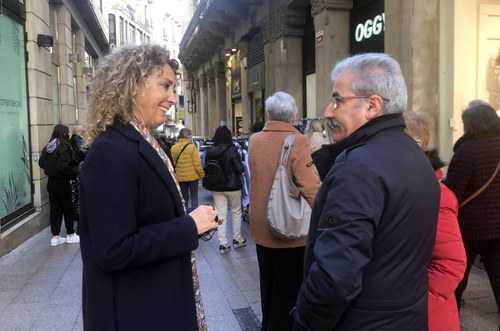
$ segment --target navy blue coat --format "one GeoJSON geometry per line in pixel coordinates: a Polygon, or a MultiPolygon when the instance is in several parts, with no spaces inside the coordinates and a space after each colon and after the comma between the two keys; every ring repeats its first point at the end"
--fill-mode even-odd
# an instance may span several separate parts
{"type": "Polygon", "coordinates": [[[115,124],[94,141],[86,158],[81,173],[81,214],[80,223],[81,251],[83,262],[83,321],[85,330],[158,330],[162,329],[177,330],[198,330],[191,269],[190,254],[198,245],[197,229],[193,219],[184,212],[178,190],[168,170],[154,149],[131,125],[115,124]]]}
{"type": "Polygon", "coordinates": [[[317,194],[312,213],[310,230],[306,248],[304,282],[300,291],[294,316],[296,323],[293,330],[395,330],[416,331],[427,330],[428,265],[434,244],[440,196],[439,185],[430,162],[411,137],[404,133],[404,121],[401,114],[382,116],[369,122],[338,144],[327,146],[325,150],[335,162],[327,174],[317,194]]]}

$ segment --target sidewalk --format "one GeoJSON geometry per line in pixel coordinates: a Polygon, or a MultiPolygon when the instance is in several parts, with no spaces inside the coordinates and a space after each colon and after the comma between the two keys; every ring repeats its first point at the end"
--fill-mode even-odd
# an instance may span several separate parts
{"type": "MultiPolygon", "coordinates": [[[[47,228],[28,240],[12,252],[0,258],[0,331],[83,331],[81,304],[81,277],[82,265],[79,244],[66,244],[55,247],[50,246],[51,229],[47,228]]],[[[206,312],[207,321],[210,331],[258,331],[261,318],[257,260],[255,250],[255,245],[250,236],[248,224],[243,222],[242,228],[243,236],[247,239],[248,245],[221,255],[218,251],[218,243],[216,235],[208,242],[201,241],[196,256],[202,295],[206,312]]],[[[464,295],[466,303],[461,312],[462,331],[497,331],[500,320],[486,273],[475,267],[471,273],[468,287],[464,295]]],[[[200,188],[200,203],[212,203],[210,193],[200,188]]],[[[231,233],[229,221],[228,233],[231,233]]]]}
{"type": "MultiPolygon", "coordinates": [[[[82,265],[79,244],[65,244],[55,247],[50,246],[50,228],[46,228],[10,253],[0,258],[0,331],[83,331],[81,304],[82,265]]],[[[221,255],[218,250],[217,234],[208,242],[201,241],[196,253],[196,258],[207,321],[210,331],[220,331],[237,330],[254,331],[259,330],[261,316],[257,261],[255,247],[250,235],[248,223],[242,223],[242,232],[248,243],[248,245],[221,255]]],[[[213,204],[210,193],[200,188],[200,204],[213,204]]],[[[230,221],[227,232],[231,233],[230,221]]]]}

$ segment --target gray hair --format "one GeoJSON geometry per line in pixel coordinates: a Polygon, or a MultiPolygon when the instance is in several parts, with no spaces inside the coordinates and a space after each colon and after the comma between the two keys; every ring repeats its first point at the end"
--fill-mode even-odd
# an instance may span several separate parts
{"type": "Polygon", "coordinates": [[[337,63],[331,73],[331,79],[333,83],[342,75],[346,75],[350,76],[350,89],[357,95],[377,95],[389,101],[385,100],[382,111],[382,114],[401,113],[407,109],[407,88],[398,62],[386,54],[380,53],[366,53],[352,56],[345,59],[337,63]]]}
{"type": "Polygon", "coordinates": [[[266,111],[270,120],[286,122],[287,123],[291,123],[295,120],[298,110],[295,100],[292,95],[282,91],[278,91],[266,99],[265,104],[266,111]]]}
{"type": "Polygon", "coordinates": [[[480,99],[474,99],[470,101],[464,110],[464,111],[475,107],[481,105],[491,106],[485,101],[480,99]]]}
{"type": "Polygon", "coordinates": [[[81,135],[84,133],[85,129],[83,125],[79,124],[75,125],[72,129],[72,133],[74,134],[81,135]]]}
{"type": "Polygon", "coordinates": [[[178,137],[179,139],[183,138],[187,138],[192,135],[192,131],[190,129],[185,127],[186,128],[182,128],[179,132],[178,137]]]}

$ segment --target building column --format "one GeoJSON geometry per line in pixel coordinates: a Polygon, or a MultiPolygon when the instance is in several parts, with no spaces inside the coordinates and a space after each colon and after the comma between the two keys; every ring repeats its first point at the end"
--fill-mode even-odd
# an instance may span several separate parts
{"type": "Polygon", "coordinates": [[[215,130],[218,126],[217,115],[216,90],[215,69],[211,66],[207,71],[207,96],[208,112],[207,135],[212,137],[215,132],[215,130]]]}
{"type": "Polygon", "coordinates": [[[200,122],[196,124],[200,126],[199,133],[203,136],[207,136],[208,132],[208,122],[209,118],[208,105],[208,86],[207,75],[204,71],[199,74],[200,88],[200,99],[199,108],[200,114],[198,118],[200,122]]]}
{"type": "Polygon", "coordinates": [[[266,98],[274,93],[279,89],[292,95],[295,99],[300,113],[303,103],[303,65],[302,46],[303,26],[306,20],[304,11],[292,8],[285,5],[270,13],[264,21],[263,34],[265,61],[266,98]]]}
{"type": "MultiPolygon", "coordinates": [[[[57,22],[58,38],[55,40],[54,51],[55,62],[58,64],[60,73],[60,94],[61,114],[60,123],[68,124],[76,122],[76,117],[74,109],[75,100],[74,96],[73,67],[73,63],[70,62],[69,55],[72,54],[72,32],[71,15],[66,6],[57,6],[57,22]]],[[[56,120],[54,124],[58,123],[56,120]]]]}
{"type": "Polygon", "coordinates": [[[314,24],[317,36],[315,53],[316,67],[316,97],[317,103],[316,116],[320,118],[323,114],[331,99],[332,83],[331,84],[330,74],[334,64],[349,55],[349,33],[350,11],[352,7],[352,0],[335,0],[319,1],[312,1],[312,14],[314,18],[314,24]]]}
{"type": "Polygon", "coordinates": [[[199,76],[195,75],[193,82],[194,84],[193,89],[194,87],[194,99],[191,101],[194,102],[193,107],[191,128],[194,135],[201,136],[201,130],[202,132],[201,125],[201,85],[199,76]]]}
{"type": "Polygon", "coordinates": [[[240,41],[239,46],[239,56],[241,72],[242,96],[242,120],[243,134],[250,133],[250,129],[252,122],[252,115],[251,111],[252,107],[252,100],[250,97],[251,89],[248,83],[249,81],[249,72],[247,67],[248,45],[248,41],[240,41]]]}
{"type": "Polygon", "coordinates": [[[225,67],[227,63],[227,67],[225,68],[224,75],[226,83],[226,104],[225,117],[227,121],[227,126],[232,132],[233,130],[233,120],[234,116],[232,106],[232,79],[231,64],[228,60],[226,63],[225,61],[225,67]]]}
{"type": "Polygon", "coordinates": [[[217,61],[214,66],[215,74],[215,80],[216,102],[216,106],[215,110],[216,114],[217,126],[218,126],[225,122],[227,126],[226,103],[226,88],[225,67],[225,63],[222,61],[217,61]]]}
{"type": "Polygon", "coordinates": [[[385,0],[385,7],[386,25],[384,47],[386,52],[399,61],[408,89],[408,108],[414,110],[421,110],[429,113],[435,118],[438,110],[439,40],[439,16],[435,14],[439,12],[439,2],[431,0],[413,0],[409,1],[385,0]]]}
{"type": "Polygon", "coordinates": [[[75,46],[74,53],[79,54],[81,60],[73,64],[75,81],[76,85],[74,87],[76,90],[75,111],[76,123],[81,124],[86,124],[87,118],[87,97],[86,84],[83,69],[85,61],[85,35],[81,29],[74,30],[75,38],[75,46]]]}
{"type": "MultiPolygon", "coordinates": [[[[240,58],[240,80],[241,88],[242,94],[241,92],[242,110],[242,123],[243,133],[245,133],[247,128],[249,128],[251,122],[250,103],[251,101],[249,97],[248,78],[248,73],[241,57],[240,58]]],[[[235,127],[236,131],[239,129],[235,127]]]]}

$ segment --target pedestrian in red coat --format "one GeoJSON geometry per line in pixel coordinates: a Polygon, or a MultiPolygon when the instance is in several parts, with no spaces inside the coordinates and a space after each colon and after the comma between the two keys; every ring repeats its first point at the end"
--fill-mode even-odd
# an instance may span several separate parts
{"type": "MultiPolygon", "coordinates": [[[[455,331],[460,331],[460,323],[457,305],[454,292],[459,283],[463,278],[466,265],[466,255],[457,218],[458,214],[458,202],[453,192],[440,182],[441,194],[436,239],[428,269],[429,277],[428,311],[429,319],[429,331],[438,331],[442,330],[455,331]]],[[[436,149],[430,149],[431,135],[434,131],[431,119],[421,112],[404,112],[406,131],[418,144],[429,158],[439,180],[441,180],[443,175],[440,169],[444,164],[440,159],[436,149]]]]}

